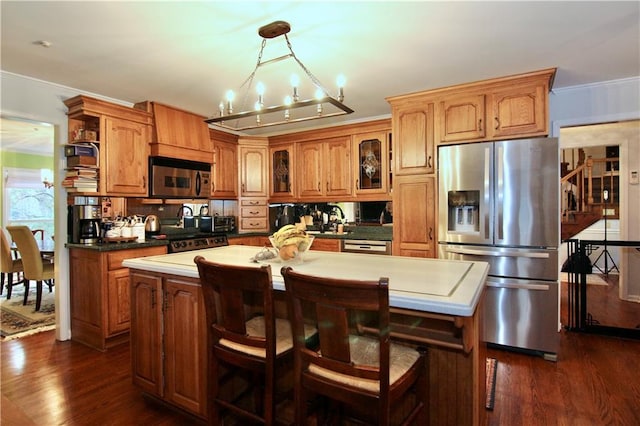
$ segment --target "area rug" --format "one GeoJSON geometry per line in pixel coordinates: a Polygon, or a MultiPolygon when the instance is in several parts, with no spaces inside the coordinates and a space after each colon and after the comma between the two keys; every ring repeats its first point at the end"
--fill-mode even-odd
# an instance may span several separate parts
{"type": "MultiPolygon", "coordinates": [[[[587,284],[590,285],[598,285],[605,286],[609,285],[607,283],[600,275],[591,273],[593,274],[588,274],[586,275],[587,279],[587,284]]],[[[560,276],[560,280],[563,282],[568,282],[568,273],[564,272],[562,272],[560,276]]]]}
{"type": "Polygon", "coordinates": [[[486,401],[485,406],[487,410],[493,410],[495,401],[495,393],[496,381],[497,365],[498,363],[496,359],[492,358],[486,358],[486,401]]]}
{"type": "MultiPolygon", "coordinates": [[[[22,304],[23,300],[24,290],[24,286],[17,286],[13,288],[12,296],[10,300],[6,300],[6,289],[0,297],[0,334],[3,340],[8,340],[22,337],[55,328],[55,288],[53,292],[49,293],[48,288],[44,285],[40,311],[35,312],[35,305],[36,293],[35,288],[32,288],[29,294],[27,305],[22,304]]],[[[31,287],[35,287],[33,282],[31,287]]]]}

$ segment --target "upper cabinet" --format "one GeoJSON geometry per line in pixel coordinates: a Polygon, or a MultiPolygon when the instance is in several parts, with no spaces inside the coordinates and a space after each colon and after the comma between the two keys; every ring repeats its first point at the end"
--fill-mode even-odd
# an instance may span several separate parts
{"type": "Polygon", "coordinates": [[[390,166],[389,163],[389,132],[382,131],[352,135],[352,145],[353,169],[355,176],[355,196],[361,196],[373,195],[377,196],[388,193],[389,189],[390,166]]]}
{"type": "Polygon", "coordinates": [[[549,134],[548,95],[556,69],[550,69],[531,73],[468,84],[431,92],[432,96],[440,97],[439,113],[440,123],[440,143],[477,141],[542,136],[549,134]]]}
{"type": "MultiPolygon", "coordinates": [[[[149,154],[148,135],[152,117],[149,113],[81,95],[68,99],[64,102],[68,109],[68,126],[70,134],[69,143],[89,144],[97,149],[91,166],[98,169],[97,178],[97,188],[85,191],[111,196],[145,196],[148,192],[148,158],[149,154]],[[90,139],[81,136],[90,134],[90,139]]],[[[86,159],[81,156],[67,158],[69,168],[81,169],[86,159]]],[[[76,187],[73,191],[84,192],[76,187]]]]}
{"type": "Polygon", "coordinates": [[[299,199],[319,199],[319,197],[342,197],[351,195],[351,184],[353,176],[351,162],[351,137],[338,137],[330,139],[300,143],[297,147],[296,157],[297,171],[297,193],[299,199]]]}
{"type": "Polygon", "coordinates": [[[241,137],[239,140],[238,152],[240,173],[240,197],[268,197],[268,178],[267,173],[268,163],[268,144],[266,138],[249,138],[241,137]]]}
{"type": "Polygon", "coordinates": [[[204,121],[206,117],[202,116],[170,106],[155,102],[144,101],[135,105],[135,107],[153,114],[153,129],[151,135],[151,155],[211,163],[213,159],[213,146],[209,134],[209,127],[204,121]]]}
{"type": "Polygon", "coordinates": [[[212,198],[223,199],[235,199],[238,195],[238,173],[237,136],[228,134],[214,129],[210,129],[210,138],[213,144],[213,159],[212,172],[213,176],[212,193],[212,198]]]}
{"type": "Polygon", "coordinates": [[[148,152],[147,125],[107,116],[104,120],[105,136],[105,149],[101,152],[104,157],[106,172],[106,193],[110,195],[129,195],[146,196],[148,192],[147,184],[148,152]]]}
{"type": "Polygon", "coordinates": [[[391,169],[390,162],[390,138],[391,122],[388,118],[369,122],[311,130],[270,137],[269,142],[270,150],[269,199],[275,202],[344,201],[373,199],[377,200],[389,198],[391,169]]]}
{"type": "Polygon", "coordinates": [[[269,150],[269,169],[271,174],[269,188],[269,197],[271,201],[289,201],[293,199],[295,190],[293,178],[294,174],[294,144],[290,143],[285,145],[271,146],[269,150]]]}
{"type": "Polygon", "coordinates": [[[394,175],[399,176],[410,174],[429,173],[434,173],[436,166],[434,132],[435,102],[426,97],[425,99],[405,101],[401,99],[397,102],[391,100],[394,141],[394,175]]]}

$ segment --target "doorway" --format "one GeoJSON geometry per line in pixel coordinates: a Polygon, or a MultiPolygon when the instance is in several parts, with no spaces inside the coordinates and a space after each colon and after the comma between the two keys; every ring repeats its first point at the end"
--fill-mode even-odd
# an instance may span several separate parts
{"type": "MultiPolygon", "coordinates": [[[[604,174],[611,177],[594,192],[600,200],[602,212],[608,215],[573,238],[585,240],[619,240],[624,241],[640,239],[638,221],[629,219],[636,217],[629,212],[638,210],[638,185],[631,176],[640,169],[640,120],[560,128],[560,148],[566,156],[579,150],[594,156],[605,158],[613,156],[617,152],[618,163],[603,161],[604,174]],[[608,204],[614,184],[617,201],[615,205],[608,204]]],[[[633,248],[616,247],[608,246],[608,250],[611,255],[608,259],[615,262],[615,268],[601,264],[606,257],[601,254],[605,247],[600,247],[589,256],[594,265],[592,284],[587,286],[588,303],[586,308],[596,310],[598,306],[607,306],[607,313],[593,314],[593,319],[601,324],[615,327],[634,328],[640,324],[640,281],[629,279],[640,272],[640,253],[633,248]]],[[[562,262],[566,261],[567,251],[566,244],[561,248],[562,262]]]]}

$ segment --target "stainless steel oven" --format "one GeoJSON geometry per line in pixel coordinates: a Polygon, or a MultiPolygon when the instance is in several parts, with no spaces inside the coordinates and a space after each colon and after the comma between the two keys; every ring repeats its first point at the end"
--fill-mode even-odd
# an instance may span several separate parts
{"type": "Polygon", "coordinates": [[[149,197],[154,198],[208,198],[211,194],[211,165],[207,163],[196,162],[159,157],[150,157],[149,163],[150,189],[149,197]]]}
{"type": "Polygon", "coordinates": [[[225,246],[229,245],[226,234],[176,234],[178,235],[167,236],[170,242],[168,248],[168,253],[173,253],[191,251],[225,246]]]}

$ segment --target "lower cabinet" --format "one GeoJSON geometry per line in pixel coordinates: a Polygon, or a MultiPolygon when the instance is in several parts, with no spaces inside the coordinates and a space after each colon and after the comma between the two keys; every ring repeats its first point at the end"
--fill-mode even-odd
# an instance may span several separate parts
{"type": "Polygon", "coordinates": [[[393,202],[394,208],[393,251],[394,255],[418,257],[437,257],[436,248],[436,229],[435,178],[427,175],[397,176],[394,182],[393,202]]]}
{"type": "Polygon", "coordinates": [[[104,351],[113,346],[127,341],[129,337],[130,313],[129,270],[122,266],[122,261],[126,259],[155,255],[166,254],[166,246],[158,246],[133,249],[127,249],[102,252],[94,249],[72,248],[69,251],[71,306],[71,324],[72,340],[85,344],[99,350],[104,351]]]}
{"type": "Polygon", "coordinates": [[[206,389],[207,366],[206,359],[206,336],[205,315],[199,280],[194,278],[155,274],[133,270],[130,275],[131,289],[131,351],[133,383],[145,392],[201,418],[207,418],[206,389]]]}

